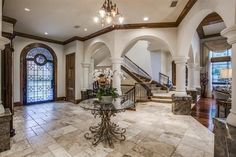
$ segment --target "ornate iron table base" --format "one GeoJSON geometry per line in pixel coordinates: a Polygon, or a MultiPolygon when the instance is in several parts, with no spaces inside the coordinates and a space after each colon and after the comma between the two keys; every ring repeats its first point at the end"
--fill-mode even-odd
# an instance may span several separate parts
{"type": "Polygon", "coordinates": [[[92,126],[89,128],[90,132],[91,133],[87,133],[84,135],[86,139],[93,140],[92,144],[95,146],[99,144],[101,142],[105,142],[107,145],[108,143],[110,147],[114,147],[113,143],[117,141],[125,141],[126,138],[124,134],[126,131],[126,129],[122,128],[121,128],[116,124],[112,122],[111,121],[111,116],[115,116],[115,112],[113,111],[103,111],[99,110],[101,111],[92,111],[92,113],[95,117],[95,119],[98,115],[101,119],[101,122],[96,126],[92,126]]]}

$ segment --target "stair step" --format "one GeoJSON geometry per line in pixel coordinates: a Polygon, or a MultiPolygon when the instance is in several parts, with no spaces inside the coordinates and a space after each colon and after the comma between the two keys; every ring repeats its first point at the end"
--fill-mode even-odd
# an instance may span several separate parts
{"type": "Polygon", "coordinates": [[[151,91],[153,94],[162,93],[167,93],[169,91],[165,90],[153,90],[151,91]]]}
{"type": "Polygon", "coordinates": [[[154,96],[156,95],[152,96],[152,98],[161,99],[172,99],[171,96],[163,96],[165,95],[161,96],[154,96]]]}
{"type": "Polygon", "coordinates": [[[172,99],[162,99],[152,98],[151,101],[153,102],[166,103],[172,103],[173,102],[172,99]]]}

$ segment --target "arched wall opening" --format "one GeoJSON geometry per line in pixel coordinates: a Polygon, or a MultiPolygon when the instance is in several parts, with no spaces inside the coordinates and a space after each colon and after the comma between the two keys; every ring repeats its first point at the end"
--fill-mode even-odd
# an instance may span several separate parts
{"type": "Polygon", "coordinates": [[[89,69],[88,74],[84,73],[84,75],[89,75],[88,76],[88,85],[85,85],[89,88],[92,89],[93,87],[93,76],[92,76],[94,69],[103,70],[107,68],[112,68],[111,57],[111,52],[108,46],[103,42],[95,42],[97,43],[93,43],[90,47],[89,45],[88,50],[85,55],[85,62],[90,64],[90,65],[89,69]]]}
{"type": "Polygon", "coordinates": [[[47,102],[51,101],[55,101],[57,97],[57,57],[55,53],[52,48],[44,44],[40,43],[34,43],[27,45],[22,51],[20,57],[20,76],[21,84],[20,82],[21,87],[20,94],[21,104],[30,104],[47,102]]]}
{"type": "Polygon", "coordinates": [[[157,37],[147,35],[149,36],[140,36],[133,39],[129,41],[122,52],[122,57],[123,57],[125,62],[124,62],[126,65],[126,59],[129,64],[133,63],[132,67],[136,66],[137,67],[138,67],[148,75],[154,80],[159,82],[159,77],[160,73],[167,75],[171,78],[172,68],[171,64],[172,58],[172,54],[170,49],[167,43],[163,40],[157,37]]]}

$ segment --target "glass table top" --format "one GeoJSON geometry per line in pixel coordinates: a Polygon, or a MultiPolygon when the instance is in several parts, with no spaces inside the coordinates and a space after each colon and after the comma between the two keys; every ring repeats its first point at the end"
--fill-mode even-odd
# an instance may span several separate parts
{"type": "Polygon", "coordinates": [[[134,102],[130,100],[126,100],[124,103],[123,99],[119,98],[116,99],[116,101],[114,101],[110,104],[103,104],[100,102],[99,102],[97,98],[92,98],[94,99],[88,99],[83,101],[79,103],[80,107],[81,107],[87,110],[95,110],[110,111],[114,111],[125,110],[130,108],[134,106],[134,102]]]}

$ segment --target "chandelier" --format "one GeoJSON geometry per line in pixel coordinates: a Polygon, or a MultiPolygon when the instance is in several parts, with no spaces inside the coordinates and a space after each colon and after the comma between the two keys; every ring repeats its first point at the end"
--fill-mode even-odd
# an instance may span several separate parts
{"type": "Polygon", "coordinates": [[[102,6],[100,10],[99,11],[99,17],[95,17],[95,22],[96,22],[100,21],[102,25],[103,28],[105,25],[109,25],[112,24],[114,26],[117,20],[121,24],[122,24],[124,20],[124,17],[119,13],[118,8],[116,4],[111,1],[113,0],[105,0],[105,1],[102,6]]]}

